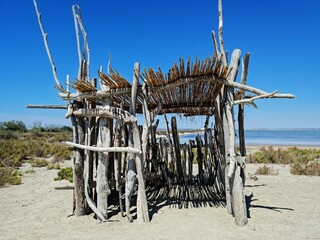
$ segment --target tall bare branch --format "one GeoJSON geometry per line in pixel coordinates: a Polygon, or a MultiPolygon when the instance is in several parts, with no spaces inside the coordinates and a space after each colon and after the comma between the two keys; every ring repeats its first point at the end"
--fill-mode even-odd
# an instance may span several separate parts
{"type": "Polygon", "coordinates": [[[36,0],[33,0],[34,5],[38,20],[39,25],[42,35],[47,54],[51,65],[54,78],[57,85],[55,87],[62,92],[65,92],[58,78],[55,65],[49,48],[47,36],[47,33],[45,33],[42,23],[41,16],[41,14],[38,9],[37,5],[36,0]]]}

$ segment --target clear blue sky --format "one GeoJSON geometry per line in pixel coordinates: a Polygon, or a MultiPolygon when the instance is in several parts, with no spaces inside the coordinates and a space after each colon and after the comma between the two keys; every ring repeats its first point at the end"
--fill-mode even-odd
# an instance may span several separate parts
{"type": "MultiPolygon", "coordinates": [[[[106,68],[109,52],[112,56],[112,66],[131,82],[133,63],[138,60],[143,68],[160,66],[163,71],[167,71],[180,57],[186,58],[198,56],[202,59],[213,55],[213,48],[211,37],[211,30],[217,31],[218,22],[217,9],[217,0],[166,0],[158,1],[136,0],[102,1],[38,0],[38,7],[42,13],[45,30],[48,34],[49,43],[60,80],[63,84],[68,73],[73,80],[77,74],[78,63],[71,5],[75,3],[80,5],[91,51],[91,76],[95,77],[101,64],[106,68]]],[[[251,52],[248,80],[248,84],[270,92],[277,89],[282,93],[294,93],[297,99],[291,100],[281,99],[256,101],[260,109],[246,108],[246,128],[264,127],[268,128],[307,127],[320,128],[320,79],[319,75],[320,63],[320,0],[258,0],[239,1],[235,0],[223,0],[225,48],[231,51],[236,48],[242,49],[242,57],[245,52],[251,52]]],[[[55,123],[62,124],[69,124],[69,120],[64,120],[64,110],[37,110],[24,108],[28,104],[63,104],[53,87],[54,81],[41,36],[32,0],[0,0],[0,73],[1,83],[0,106],[0,121],[15,120],[22,120],[30,126],[36,121],[41,121],[45,124],[55,123]]],[[[182,122],[182,127],[196,126],[201,128],[202,120],[198,120],[197,124],[182,122]]]]}

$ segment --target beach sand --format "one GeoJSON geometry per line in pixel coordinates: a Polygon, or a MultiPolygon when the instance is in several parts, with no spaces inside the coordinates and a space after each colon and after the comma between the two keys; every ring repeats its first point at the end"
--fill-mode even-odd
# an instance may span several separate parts
{"type": "MultiPolygon", "coordinates": [[[[235,225],[234,218],[227,214],[225,207],[219,207],[201,206],[197,208],[179,209],[174,205],[160,205],[153,214],[150,224],[127,223],[126,218],[122,218],[119,214],[111,216],[109,222],[101,223],[94,219],[92,214],[88,216],[80,217],[71,216],[72,210],[72,190],[55,190],[56,187],[73,186],[66,181],[54,181],[57,171],[44,168],[34,168],[35,172],[30,174],[24,174],[22,185],[0,188],[0,239],[28,239],[32,240],[41,239],[185,239],[288,239],[320,239],[320,177],[312,176],[299,176],[291,175],[289,171],[290,165],[271,165],[279,174],[274,176],[257,176],[258,180],[250,178],[260,164],[247,164],[247,178],[245,192],[248,204],[249,220],[247,226],[239,227],[235,225]]],[[[22,171],[30,168],[29,164],[24,164],[22,171]]],[[[70,164],[69,160],[64,164],[70,164]]]]}

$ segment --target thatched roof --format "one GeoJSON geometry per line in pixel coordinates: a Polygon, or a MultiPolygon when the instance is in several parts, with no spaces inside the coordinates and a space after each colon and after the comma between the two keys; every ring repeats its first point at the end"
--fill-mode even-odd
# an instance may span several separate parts
{"type": "MultiPolygon", "coordinates": [[[[156,71],[150,68],[146,69],[141,73],[138,73],[140,78],[145,84],[147,92],[147,101],[149,110],[154,110],[161,104],[161,113],[183,113],[190,115],[212,114],[213,104],[223,85],[220,81],[214,81],[217,79],[226,79],[231,70],[227,67],[222,67],[222,60],[214,57],[205,59],[201,63],[198,59],[193,63],[188,59],[186,64],[183,59],[179,59],[179,64],[175,64],[166,74],[163,74],[160,68],[156,71]]],[[[99,71],[99,77],[102,84],[106,87],[107,91],[113,100],[115,106],[121,106],[125,109],[129,109],[131,100],[131,89],[132,85],[118,73],[111,69],[110,74],[105,74],[99,71]]],[[[98,90],[89,83],[83,80],[79,80],[73,83],[73,88],[82,93],[95,92],[98,90]]],[[[142,104],[143,100],[142,85],[138,84],[136,113],[142,113],[142,104]]]]}

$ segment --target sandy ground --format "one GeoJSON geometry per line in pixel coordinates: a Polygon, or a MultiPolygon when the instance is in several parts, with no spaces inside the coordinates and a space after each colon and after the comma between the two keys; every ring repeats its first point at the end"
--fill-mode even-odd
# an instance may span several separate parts
{"type": "MultiPolygon", "coordinates": [[[[174,204],[158,205],[152,216],[152,221],[148,224],[127,223],[126,218],[122,218],[119,214],[111,216],[110,221],[102,224],[93,219],[93,215],[81,217],[70,216],[72,212],[72,190],[56,190],[55,187],[72,186],[66,181],[56,182],[52,179],[56,176],[57,170],[48,170],[44,168],[35,168],[35,172],[30,174],[24,174],[22,185],[0,188],[0,239],[84,239],[231,239],[320,239],[320,177],[294,176],[289,173],[289,166],[277,165],[272,166],[279,174],[274,176],[258,176],[258,181],[249,177],[260,166],[256,164],[247,164],[247,170],[248,176],[245,191],[248,204],[249,220],[248,225],[244,227],[239,227],[234,224],[234,220],[226,211],[225,207],[201,204],[197,207],[185,209],[177,209],[174,204]]],[[[22,167],[22,171],[30,167],[26,164],[22,167]]]]}

